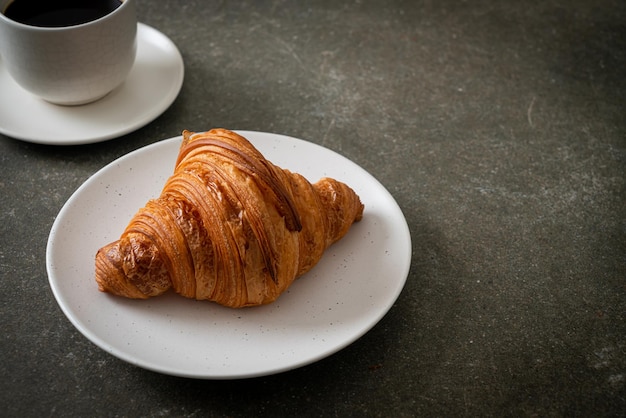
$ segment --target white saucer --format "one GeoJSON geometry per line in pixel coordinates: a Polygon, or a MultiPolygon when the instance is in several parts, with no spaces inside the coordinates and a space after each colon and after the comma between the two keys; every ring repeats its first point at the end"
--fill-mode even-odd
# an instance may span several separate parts
{"type": "Polygon", "coordinates": [[[0,133],[13,138],[35,143],[61,145],[72,145],[99,142],[123,135],[146,125],[164,112],[172,103],[181,90],[184,74],[184,67],[181,55],[174,43],[162,33],[144,24],[139,23],[136,61],[125,83],[100,100],[86,105],[78,106],[59,106],[48,103],[30,94],[15,83],[0,60],[0,133]]]}
{"type": "Polygon", "coordinates": [[[404,286],[410,268],[412,249],[409,228],[400,208],[390,193],[367,171],[343,156],[313,143],[286,136],[257,132],[239,132],[246,137],[273,163],[303,175],[311,181],[327,176],[345,182],[356,191],[365,206],[363,219],[351,227],[347,235],[327,249],[319,263],[296,282],[274,303],[254,308],[230,309],[210,302],[189,300],[171,293],[141,302],[100,293],[94,278],[95,255],[99,247],[118,238],[132,216],[148,199],[158,196],[167,178],[171,175],[181,142],[181,136],[158,142],[132,152],[112,162],[89,178],[70,198],[59,213],[50,232],[46,255],[50,287],[63,312],[83,335],[107,352],[134,365],[165,374],[206,379],[233,379],[266,375],[293,369],[322,359],[349,345],[370,330],[391,308],[404,286]]]}

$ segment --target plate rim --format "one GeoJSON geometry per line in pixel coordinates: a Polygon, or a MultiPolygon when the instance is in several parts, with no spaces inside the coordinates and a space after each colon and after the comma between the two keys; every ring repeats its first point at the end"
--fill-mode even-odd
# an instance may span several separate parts
{"type": "Polygon", "coordinates": [[[276,136],[284,139],[300,141],[308,146],[318,147],[325,152],[330,152],[343,159],[347,160],[369,177],[370,182],[375,182],[377,186],[386,192],[388,201],[401,216],[402,232],[394,239],[405,241],[401,247],[406,251],[402,258],[405,262],[402,268],[401,278],[397,283],[393,294],[385,304],[385,308],[379,310],[377,315],[364,327],[358,332],[353,333],[340,344],[332,345],[305,359],[280,366],[250,373],[221,374],[182,372],[176,368],[162,365],[152,364],[118,349],[101,337],[88,329],[72,311],[57,283],[53,264],[52,255],[55,240],[65,218],[65,214],[81,197],[83,191],[91,187],[93,182],[97,182],[100,175],[106,170],[110,170],[128,160],[144,153],[148,154],[160,147],[169,147],[172,143],[181,141],[182,135],[161,140],[134,150],[115,159],[99,169],[82,183],[71,195],[64,204],[56,217],[50,230],[46,247],[46,267],[49,285],[56,301],[64,314],[81,334],[98,347],[117,358],[135,366],[148,370],[168,375],[190,378],[212,380],[224,380],[252,378],[276,374],[295,369],[314,363],[342,350],[359,339],[372,329],[386,315],[396,302],[406,284],[410,270],[412,255],[412,247],[410,231],[405,217],[400,207],[389,191],[372,175],[357,164],[335,151],[315,143],[285,135],[256,131],[235,131],[245,137],[250,134],[276,136]]]}

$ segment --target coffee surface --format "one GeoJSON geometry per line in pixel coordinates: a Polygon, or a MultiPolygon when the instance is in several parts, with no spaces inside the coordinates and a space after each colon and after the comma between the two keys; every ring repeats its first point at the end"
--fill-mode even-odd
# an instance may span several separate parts
{"type": "Polygon", "coordinates": [[[28,25],[44,27],[55,27],[72,26],[89,22],[105,16],[116,9],[122,4],[122,0],[55,0],[51,1],[47,0],[15,0],[9,4],[3,12],[5,16],[15,21],[28,25]]]}

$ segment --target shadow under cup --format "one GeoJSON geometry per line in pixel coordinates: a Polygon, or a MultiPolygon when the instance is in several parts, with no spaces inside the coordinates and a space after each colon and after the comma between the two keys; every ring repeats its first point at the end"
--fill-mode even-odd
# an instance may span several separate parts
{"type": "MultiPolygon", "coordinates": [[[[47,2],[31,0],[0,0],[0,54],[2,58],[2,64],[15,81],[23,88],[33,94],[51,103],[65,105],[77,105],[89,103],[102,98],[124,82],[134,64],[136,53],[137,22],[135,10],[135,0],[122,0],[119,5],[103,16],[86,22],[65,26],[38,26],[17,21],[22,17],[9,18],[6,14],[9,6],[12,8],[20,3],[42,4],[47,2]]],[[[64,5],[77,1],[59,0],[50,3],[64,5]]],[[[56,15],[73,13],[66,10],[55,10],[56,15]]]]}

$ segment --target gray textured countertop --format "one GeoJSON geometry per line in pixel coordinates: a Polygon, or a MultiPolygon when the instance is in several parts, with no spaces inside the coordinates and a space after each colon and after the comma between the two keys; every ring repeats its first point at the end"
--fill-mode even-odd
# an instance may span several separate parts
{"type": "Polygon", "coordinates": [[[626,412],[626,3],[618,1],[468,2],[352,1],[258,2],[138,1],[140,20],[169,36],[179,48],[186,64],[182,92],[170,108],[152,123],[123,137],[96,144],[65,147],[36,145],[0,136],[0,375],[0,408],[5,416],[502,416],[618,416],[626,412]],[[411,270],[405,287],[392,309],[369,333],[338,353],[313,364],[281,374],[239,381],[201,381],[161,375],[127,364],[96,347],[78,332],[62,313],[48,285],[45,263],[46,239],[56,215],[73,192],[98,169],[132,150],[179,134],[183,129],[200,130],[218,127],[282,133],[317,143],[340,153],[366,169],[389,190],[405,213],[413,241],[411,270]]]}

